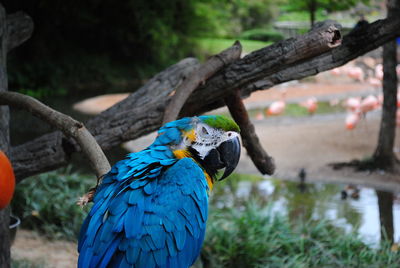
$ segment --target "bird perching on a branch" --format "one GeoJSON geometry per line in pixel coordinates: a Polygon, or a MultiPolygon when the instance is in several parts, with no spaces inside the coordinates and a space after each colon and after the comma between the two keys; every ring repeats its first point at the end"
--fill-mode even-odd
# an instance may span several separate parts
{"type": "Polygon", "coordinates": [[[239,128],[234,121],[223,116],[198,116],[200,117],[185,118],[168,123],[161,128],[154,143],[141,152],[133,153],[115,164],[99,185],[94,197],[94,204],[81,229],[78,248],[80,253],[78,267],[84,268],[93,267],[123,267],[150,268],[157,267],[186,268],[192,265],[199,255],[204,237],[208,212],[208,195],[212,188],[214,181],[218,179],[217,171],[226,168],[219,181],[231,174],[238,163],[240,155],[239,128]]]}

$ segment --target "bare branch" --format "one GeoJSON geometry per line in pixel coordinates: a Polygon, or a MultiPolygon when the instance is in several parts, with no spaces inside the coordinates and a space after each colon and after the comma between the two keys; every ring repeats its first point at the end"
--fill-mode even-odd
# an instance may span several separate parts
{"type": "Polygon", "coordinates": [[[89,160],[97,178],[101,177],[109,171],[111,167],[106,157],[98,144],[94,138],[82,123],[75,120],[71,117],[54,110],[35,99],[29,96],[13,92],[0,92],[0,105],[9,105],[26,110],[35,116],[43,120],[53,126],[59,129],[67,136],[75,139],[86,156],[89,160]]]}
{"type": "Polygon", "coordinates": [[[223,67],[228,65],[239,58],[240,58],[242,47],[239,41],[236,41],[231,47],[212,57],[202,64],[189,75],[176,90],[169,104],[165,110],[163,121],[163,124],[175,120],[178,116],[180,111],[187,99],[191,94],[200,84],[204,84],[207,79],[213,75],[219,70],[223,67]]]}
{"type": "Polygon", "coordinates": [[[255,131],[254,125],[250,121],[247,111],[240,95],[240,91],[236,90],[230,95],[224,99],[233,118],[239,126],[241,130],[241,134],[243,145],[246,149],[250,157],[257,168],[262,174],[272,175],[275,170],[275,166],[273,158],[270,156],[268,154],[262,147],[255,131]]]}

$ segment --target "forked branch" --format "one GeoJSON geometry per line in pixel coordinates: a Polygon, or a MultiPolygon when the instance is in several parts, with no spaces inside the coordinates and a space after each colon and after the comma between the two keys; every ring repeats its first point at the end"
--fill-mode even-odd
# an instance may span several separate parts
{"type": "Polygon", "coordinates": [[[46,122],[52,126],[62,131],[67,136],[76,140],[85,156],[87,157],[90,162],[92,168],[98,178],[100,178],[108,172],[111,168],[109,163],[101,148],[95,139],[82,123],[77,121],[74,119],[49,107],[37,100],[29,96],[14,92],[2,92],[0,94],[0,105],[7,105],[23,109],[46,122]]]}

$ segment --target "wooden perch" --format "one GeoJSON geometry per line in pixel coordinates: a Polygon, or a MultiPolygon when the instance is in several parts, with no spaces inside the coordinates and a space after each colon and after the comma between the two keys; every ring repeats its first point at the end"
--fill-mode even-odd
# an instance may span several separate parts
{"type": "Polygon", "coordinates": [[[248,154],[255,165],[259,171],[263,174],[271,175],[274,173],[275,169],[274,159],[263,149],[255,131],[254,125],[250,121],[248,114],[241,97],[239,89],[238,89],[224,99],[227,106],[233,118],[239,126],[241,130],[241,134],[243,145],[246,149],[248,154]]]}
{"type": "Polygon", "coordinates": [[[186,101],[191,94],[200,84],[204,84],[207,79],[213,75],[219,70],[223,67],[228,65],[239,58],[240,58],[242,47],[239,41],[236,41],[231,47],[212,57],[202,64],[189,75],[178,87],[175,91],[175,94],[173,95],[171,100],[165,111],[163,119],[163,124],[177,119],[180,111],[186,101]]]}
{"type": "MultiPolygon", "coordinates": [[[[242,97],[248,95],[257,90],[265,89],[278,84],[295,79],[299,79],[340,66],[353,59],[367,52],[376,48],[400,35],[400,18],[393,18],[374,22],[353,34],[344,37],[341,45],[319,55],[315,55],[308,59],[300,58],[296,61],[288,64],[284,59],[285,54],[297,38],[286,40],[271,46],[252,53],[222,69],[208,80],[206,84],[196,89],[185,104],[179,116],[186,115],[190,116],[208,111],[225,105],[223,99],[231,94],[233,90],[240,88],[242,97]],[[279,56],[281,60],[274,60],[279,56]]],[[[142,87],[134,92],[126,99],[88,121],[86,125],[103,149],[111,148],[131,139],[135,139],[156,130],[161,126],[163,113],[170,98],[169,95],[185,77],[198,67],[198,60],[188,58],[168,68],[151,79],[142,87]]],[[[68,162],[68,156],[78,149],[71,145],[67,146],[60,141],[60,133],[54,132],[17,146],[11,149],[11,158],[18,181],[29,176],[64,165],[68,162]]]]}
{"type": "Polygon", "coordinates": [[[101,148],[93,137],[83,124],[66,115],[54,110],[35,99],[29,96],[13,92],[0,92],[0,105],[7,105],[12,106],[26,110],[33,115],[41,119],[60,130],[67,136],[75,139],[78,144],[79,144],[82,151],[89,160],[92,168],[99,179],[108,172],[111,168],[109,163],[101,148]]]}

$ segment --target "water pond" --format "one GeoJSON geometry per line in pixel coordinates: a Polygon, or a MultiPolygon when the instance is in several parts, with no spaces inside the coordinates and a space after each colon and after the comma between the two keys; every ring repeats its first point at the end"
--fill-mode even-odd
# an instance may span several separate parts
{"type": "MultiPolygon", "coordinates": [[[[301,218],[305,220],[312,219],[328,219],[335,225],[349,232],[354,230],[359,233],[364,242],[374,247],[378,245],[380,240],[380,226],[378,202],[375,190],[370,188],[360,188],[354,189],[345,185],[337,184],[324,184],[320,183],[310,184],[302,184],[290,181],[285,181],[273,178],[265,178],[252,175],[235,175],[219,184],[215,185],[211,199],[212,204],[220,208],[229,207],[236,207],[240,208],[243,204],[253,198],[260,200],[265,206],[269,206],[271,213],[278,213],[286,215],[292,220],[301,218]]],[[[400,239],[400,204],[399,195],[395,195],[393,207],[394,239],[397,243],[400,239]]]]}

